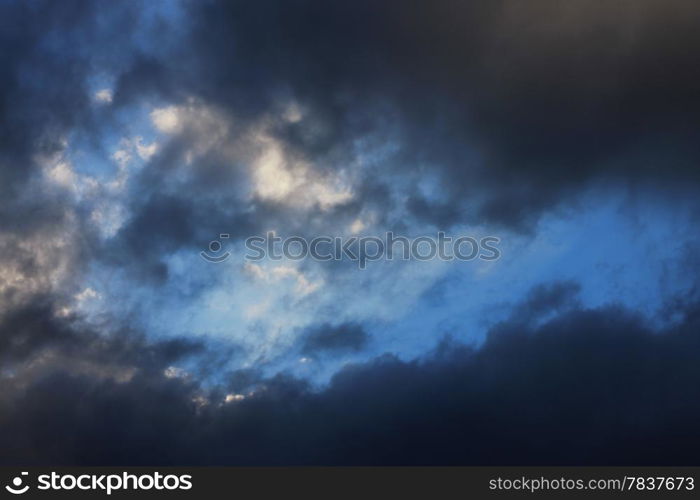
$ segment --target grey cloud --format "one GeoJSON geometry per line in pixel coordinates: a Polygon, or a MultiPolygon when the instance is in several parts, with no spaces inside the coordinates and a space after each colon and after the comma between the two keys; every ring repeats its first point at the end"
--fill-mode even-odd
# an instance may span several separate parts
{"type": "Polygon", "coordinates": [[[695,429],[700,410],[693,392],[700,379],[696,355],[698,344],[697,305],[687,308],[684,321],[661,332],[648,327],[643,317],[616,306],[588,310],[577,307],[558,312],[559,304],[571,302],[572,285],[554,285],[544,292],[536,289],[529,298],[554,315],[539,326],[524,324],[517,316],[494,327],[484,345],[477,349],[446,341],[422,361],[405,362],[388,355],[343,369],[320,393],[302,381],[281,375],[265,379],[251,372],[232,372],[230,381],[207,392],[193,378],[165,378],[161,372],[173,358],[192,351],[189,345],[162,348],[156,357],[139,357],[134,350],[134,366],[151,366],[138,371],[128,380],[72,373],[59,367],[30,382],[22,392],[3,392],[3,462],[67,464],[349,464],[353,465],[400,464],[625,464],[692,463],[700,437],[695,429]],[[244,400],[226,403],[224,396],[234,390],[246,393],[244,400]]]}
{"type": "MultiPolygon", "coordinates": [[[[462,2],[354,2],[350,4],[269,1],[253,5],[242,3],[210,4],[193,12],[192,54],[203,55],[197,69],[208,77],[199,89],[212,101],[229,109],[256,112],[270,107],[283,88],[309,108],[309,118],[297,127],[323,131],[315,140],[288,132],[286,141],[322,162],[337,153],[349,154],[352,139],[397,130],[402,154],[384,167],[399,175],[428,162],[444,173],[443,182],[455,205],[470,197],[472,214],[511,226],[530,228],[539,215],[597,179],[657,180],[670,185],[697,180],[694,165],[698,152],[692,138],[697,116],[693,50],[700,42],[691,21],[698,8],[691,2],[615,2],[603,4],[543,2],[528,8],[505,2],[466,4],[462,2]],[[663,172],[653,166],[664,163],[663,172]]],[[[436,220],[450,223],[439,211],[436,220]]]]}
{"type": "MultiPolygon", "coordinates": [[[[655,2],[610,2],[605,4],[542,2],[528,9],[506,2],[359,2],[337,4],[269,0],[257,3],[219,2],[189,4],[180,41],[172,40],[165,55],[134,56],[133,65],[119,74],[114,101],[119,106],[153,101],[183,104],[193,96],[237,123],[224,142],[235,142],[240,134],[266,116],[272,133],[292,156],[310,160],[320,172],[346,167],[358,158],[358,142],[369,152],[389,143],[398,148],[362,175],[354,200],[323,215],[339,224],[373,206],[384,219],[392,208],[404,208],[418,220],[444,227],[461,222],[478,222],[520,230],[533,230],[540,216],[563,203],[571,203],[594,183],[651,183],[663,191],[690,196],[696,189],[698,151],[693,137],[700,98],[695,87],[693,51],[700,41],[690,20],[697,9],[694,3],[680,0],[661,6],[655,2]],[[434,203],[414,190],[425,173],[438,178],[443,200],[434,203]],[[396,178],[403,178],[415,192],[406,199],[386,195],[396,178]],[[298,102],[304,112],[299,121],[276,120],[290,101],[298,102]]],[[[176,188],[192,198],[185,219],[207,227],[224,205],[200,207],[197,199],[234,192],[246,179],[229,174],[251,162],[249,157],[216,156],[216,147],[210,156],[198,159],[196,167],[185,173],[188,185],[176,188]]],[[[186,134],[171,139],[170,157],[160,159],[138,182],[147,198],[200,138],[186,134]]],[[[252,207],[229,195],[229,213],[254,211],[261,225],[285,219],[286,207],[256,200],[252,207]]],[[[157,195],[147,204],[134,204],[135,220],[149,220],[140,210],[160,210],[157,195]]],[[[157,238],[169,239],[166,226],[150,225],[146,229],[157,238]]],[[[402,221],[384,220],[392,226],[402,221]]]]}
{"type": "Polygon", "coordinates": [[[328,352],[358,351],[365,347],[370,338],[361,325],[353,323],[345,323],[335,326],[326,324],[310,329],[304,337],[302,348],[302,352],[306,354],[312,354],[328,352]]]}
{"type": "MultiPolygon", "coordinates": [[[[415,217],[441,225],[477,220],[531,230],[541,215],[596,182],[652,184],[661,193],[692,195],[697,191],[698,39],[695,2],[544,2],[525,8],[506,2],[269,2],[191,3],[178,40],[161,25],[166,53],[140,47],[133,30],[143,29],[133,8],[85,2],[4,2],[0,8],[0,231],[2,305],[0,320],[0,390],[0,462],[35,464],[604,464],[693,463],[698,445],[698,305],[687,296],[669,303],[667,314],[678,322],[659,332],[636,313],[614,306],[586,310],[579,302],[575,282],[538,287],[477,349],[447,342],[425,359],[407,362],[388,355],[343,369],[322,392],[286,374],[267,379],[252,369],[225,373],[237,347],[186,340],[149,340],[127,317],[110,319],[102,332],[86,326],[76,314],[61,312],[61,301],[74,290],[70,279],[57,291],[49,278],[60,262],[75,279],[94,258],[161,286],[169,276],[163,257],[183,248],[201,249],[223,229],[238,238],[277,225],[308,230],[308,220],[286,207],[243,197],[248,150],[235,139],[264,116],[277,116],[287,101],[296,100],[306,113],[297,123],[270,120],[269,129],[292,157],[312,160],[319,172],[342,168],[364,152],[395,144],[397,150],[369,164],[355,199],[328,211],[328,220],[346,223],[369,206],[389,225],[388,212],[402,203],[415,217]],[[129,187],[131,217],[113,239],[99,244],[82,211],[61,193],[38,197],[30,183],[39,175],[35,155],[59,152],[68,133],[93,140],[105,130],[120,132],[117,118],[91,105],[87,79],[104,68],[118,72],[113,107],[118,111],[146,103],[183,105],[194,97],[232,120],[232,132],[189,167],[182,165],[188,150],[208,134],[195,124],[170,140],[129,187]],[[433,203],[417,189],[424,174],[438,179],[444,199],[433,203]],[[65,244],[24,251],[49,231],[67,239],[65,244]],[[406,179],[408,197],[392,197],[392,180],[406,179]],[[225,402],[230,391],[245,396],[241,401],[225,402]],[[166,377],[170,365],[184,368],[166,377]]],[[[329,355],[362,349],[369,339],[360,325],[348,324],[309,331],[301,350],[329,355]]]]}

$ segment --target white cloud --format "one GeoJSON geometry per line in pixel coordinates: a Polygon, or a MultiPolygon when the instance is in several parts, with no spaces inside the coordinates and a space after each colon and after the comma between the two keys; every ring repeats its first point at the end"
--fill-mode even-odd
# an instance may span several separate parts
{"type": "Polygon", "coordinates": [[[95,100],[101,103],[107,104],[111,103],[113,99],[113,95],[112,90],[108,88],[104,88],[96,92],[94,95],[95,100]]]}
{"type": "Polygon", "coordinates": [[[47,176],[55,183],[68,188],[76,188],[76,183],[77,177],[71,165],[66,161],[59,161],[47,169],[46,172],[47,176]]]}
{"type": "Polygon", "coordinates": [[[121,203],[110,201],[105,201],[98,204],[93,210],[90,215],[90,219],[98,228],[103,238],[109,238],[115,235],[123,225],[127,218],[127,211],[121,203]]]}
{"type": "Polygon", "coordinates": [[[112,155],[112,159],[118,164],[120,168],[124,168],[131,162],[132,156],[128,149],[119,149],[112,155]]]}
{"type": "Polygon", "coordinates": [[[161,132],[168,134],[172,134],[181,130],[182,125],[180,108],[173,106],[167,106],[169,107],[155,109],[150,113],[150,117],[155,127],[161,132]]]}
{"type": "Polygon", "coordinates": [[[189,377],[188,372],[181,368],[173,366],[169,366],[164,370],[163,375],[167,378],[180,378],[184,379],[189,377]]]}
{"type": "Polygon", "coordinates": [[[246,262],[244,265],[244,270],[248,275],[258,281],[262,281],[268,283],[276,283],[288,278],[295,279],[295,293],[301,296],[307,295],[317,290],[322,284],[322,280],[311,281],[304,273],[293,267],[288,265],[281,265],[266,269],[257,264],[246,262]]]}
{"type": "Polygon", "coordinates": [[[92,299],[97,299],[101,298],[101,295],[93,289],[88,287],[81,292],[75,295],[75,300],[80,303],[92,299]]]}
{"type": "Polygon", "coordinates": [[[353,193],[340,174],[330,174],[322,175],[313,169],[310,164],[285,155],[284,150],[274,139],[262,135],[257,137],[261,153],[253,163],[252,174],[255,195],[263,199],[307,209],[318,205],[323,211],[352,199],[353,193]]]}
{"type": "Polygon", "coordinates": [[[226,402],[224,403],[229,403],[239,401],[245,399],[245,395],[241,394],[227,394],[224,400],[226,402]]]}
{"type": "Polygon", "coordinates": [[[131,139],[125,138],[120,141],[120,148],[112,154],[112,159],[118,166],[118,172],[114,179],[107,184],[108,188],[114,191],[121,191],[125,185],[129,175],[128,168],[131,164],[134,158],[134,154],[143,161],[147,161],[159,151],[159,144],[155,141],[149,144],[145,144],[142,136],[136,136],[131,139]]]}
{"type": "Polygon", "coordinates": [[[142,137],[135,137],[135,145],[137,153],[142,160],[147,161],[158,151],[158,146],[157,142],[153,142],[150,144],[144,144],[142,137]]]}
{"type": "Polygon", "coordinates": [[[256,192],[261,198],[277,201],[284,200],[302,181],[300,172],[294,173],[288,169],[284,162],[284,159],[280,150],[275,147],[269,147],[262,155],[255,164],[254,171],[254,180],[256,192]]]}

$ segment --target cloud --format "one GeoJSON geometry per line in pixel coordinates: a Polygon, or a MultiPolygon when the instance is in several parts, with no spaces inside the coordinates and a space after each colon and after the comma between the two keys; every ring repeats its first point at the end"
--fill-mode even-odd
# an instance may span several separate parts
{"type": "MultiPolygon", "coordinates": [[[[216,236],[242,218],[251,218],[262,228],[285,226],[297,231],[321,230],[303,222],[320,206],[327,227],[348,226],[368,212],[378,213],[377,224],[391,229],[415,221],[445,229],[466,223],[533,232],[540,218],[563,204],[573,206],[594,186],[638,184],[658,186],[656,192],[693,197],[697,152],[692,136],[695,99],[689,48],[700,42],[690,22],[693,3],[680,1],[660,9],[654,2],[592,6],[584,1],[562,5],[549,1],[528,10],[501,1],[477,6],[444,1],[433,4],[359,1],[350,5],[296,4],[271,0],[252,6],[237,1],[186,5],[187,29],[165,54],[135,55],[115,80],[114,104],[125,108],[132,104],[149,106],[152,125],[165,136],[155,158],[150,149],[139,150],[151,163],[148,170],[133,179],[135,200],[129,208],[141,231],[170,242],[169,253],[189,246],[189,239],[172,240],[168,225],[144,224],[155,218],[141,210],[164,212],[176,197],[180,216],[216,236]],[[422,190],[425,183],[434,183],[432,196],[422,190]],[[657,63],[668,61],[669,73],[657,63]]],[[[133,234],[126,224],[116,246],[133,234]]]]}
{"type": "MultiPolygon", "coordinates": [[[[274,109],[283,95],[290,94],[306,111],[296,122],[280,122],[277,133],[289,145],[321,163],[354,156],[353,141],[374,137],[397,142],[399,154],[385,163],[383,170],[406,175],[428,164],[441,174],[441,185],[453,206],[470,197],[467,214],[512,227],[531,227],[542,212],[568,200],[595,181],[658,182],[677,187],[698,180],[693,165],[699,155],[692,139],[697,89],[692,85],[694,62],[690,54],[700,41],[690,21],[697,6],[685,0],[662,6],[655,2],[601,4],[544,2],[528,9],[505,2],[469,5],[453,2],[430,3],[354,2],[350,5],[269,1],[262,4],[216,3],[194,8],[191,53],[197,72],[207,75],[206,98],[243,119],[274,109]],[[223,47],[238,46],[235,56],[223,47]],[[653,166],[664,163],[663,172],[653,166]]],[[[455,220],[456,209],[422,212],[436,222],[448,224],[455,220]]]]}
{"type": "MultiPolygon", "coordinates": [[[[694,354],[699,347],[697,304],[685,310],[684,320],[663,332],[652,330],[640,316],[615,306],[589,310],[576,307],[556,314],[557,304],[570,300],[571,285],[551,285],[547,302],[537,289],[527,300],[543,304],[542,313],[555,315],[537,326],[524,324],[516,315],[493,328],[483,346],[477,349],[446,340],[423,360],[402,361],[390,354],[343,369],[324,390],[315,390],[303,381],[285,376],[262,378],[254,373],[232,372],[230,382],[208,391],[191,378],[166,376],[179,358],[207,354],[198,343],[145,344],[137,340],[103,344],[95,336],[81,356],[84,364],[116,350],[109,358],[134,368],[129,377],[107,376],[108,366],[100,377],[61,364],[28,381],[22,391],[12,390],[20,381],[3,378],[3,459],[12,463],[97,464],[461,464],[644,464],[692,462],[700,437],[695,430],[700,408],[692,393],[700,380],[700,373],[694,354]]],[[[317,347],[336,347],[337,333],[348,326],[315,336],[317,347]]],[[[52,339],[68,346],[73,335],[66,332],[52,339]]]]}
{"type": "Polygon", "coordinates": [[[697,220],[698,161],[697,4],[691,1],[612,3],[546,1],[525,7],[511,2],[265,1],[184,3],[181,19],[172,3],[146,12],[130,4],[3,2],[0,8],[0,340],[0,461],[10,464],[611,464],[692,463],[698,446],[698,311],[692,223],[697,220]],[[381,263],[361,275],[351,262],[206,268],[197,255],[217,235],[228,232],[234,251],[243,238],[273,230],[283,236],[358,233],[396,228],[406,231],[475,227],[525,233],[536,246],[514,249],[547,256],[509,262],[509,272],[499,276],[496,266],[476,278],[441,263],[381,263]],[[549,276],[565,277],[596,272],[625,303],[660,274],[666,285],[645,295],[661,315],[593,300],[575,280],[540,284],[518,303],[514,295],[549,276]],[[605,197],[618,199],[643,222],[619,244],[612,219],[585,221],[605,197]],[[499,323],[482,319],[449,284],[483,285],[499,323]],[[489,332],[478,348],[447,339],[431,353],[415,351],[453,328],[460,338],[471,339],[476,324],[489,332]],[[598,230],[607,245],[587,261],[584,237],[598,230]],[[588,226],[547,233],[541,223],[551,226],[577,220],[588,226]],[[581,243],[581,259],[558,260],[556,253],[581,243]],[[668,224],[656,202],[677,215],[678,224],[668,224]],[[513,277],[512,291],[501,293],[500,276],[513,277]],[[320,387],[323,370],[339,372],[320,387]],[[93,84],[109,73],[110,88],[93,84]],[[627,254],[624,245],[647,244],[627,254]],[[606,248],[617,258],[601,258],[606,248]]]}
{"type": "Polygon", "coordinates": [[[309,330],[305,337],[302,348],[302,354],[311,354],[328,352],[359,351],[367,344],[369,337],[361,325],[349,323],[334,326],[326,324],[309,330]]]}
{"type": "Polygon", "coordinates": [[[94,96],[97,101],[101,103],[108,104],[112,103],[113,97],[111,89],[106,88],[100,90],[96,92],[94,96]]]}
{"type": "Polygon", "coordinates": [[[165,133],[170,134],[174,133],[180,130],[181,124],[178,108],[174,106],[169,106],[169,107],[153,110],[150,115],[151,119],[158,130],[165,133]]]}

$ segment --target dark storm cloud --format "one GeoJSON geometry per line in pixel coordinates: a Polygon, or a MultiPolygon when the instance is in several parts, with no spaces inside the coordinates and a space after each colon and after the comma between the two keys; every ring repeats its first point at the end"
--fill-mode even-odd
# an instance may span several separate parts
{"type": "Polygon", "coordinates": [[[465,216],[454,203],[442,201],[430,201],[420,195],[414,194],[407,199],[406,207],[415,218],[430,223],[437,223],[444,227],[449,226],[459,221],[465,216]]]}
{"type": "Polygon", "coordinates": [[[160,355],[135,362],[136,367],[149,365],[125,382],[58,370],[47,372],[18,393],[4,392],[2,461],[16,463],[163,464],[542,464],[694,464],[700,437],[697,428],[700,406],[695,394],[700,378],[696,355],[700,342],[697,303],[684,311],[684,320],[662,333],[645,326],[645,319],[616,306],[590,310],[574,307],[558,314],[554,312],[564,303],[571,303],[572,284],[537,290],[527,300],[541,305],[541,316],[555,315],[540,326],[527,326],[519,317],[496,326],[481,349],[468,348],[447,340],[423,361],[403,362],[389,355],[342,370],[325,391],[315,392],[304,382],[283,376],[263,380],[251,372],[232,373],[231,388],[239,377],[238,391],[255,390],[243,401],[225,404],[226,386],[205,392],[191,378],[163,378],[161,371],[172,360],[160,355]],[[210,403],[202,405],[203,394],[210,403]]]}
{"type": "MultiPolygon", "coordinates": [[[[523,7],[515,2],[469,2],[373,1],[341,2],[264,0],[260,2],[193,2],[186,5],[185,24],[176,31],[160,31],[168,51],[145,55],[134,49],[131,64],[117,75],[114,99],[116,108],[144,102],[182,104],[194,96],[229,118],[237,127],[229,133],[231,141],[265,114],[270,132],[281,141],[288,155],[311,160],[319,172],[347,167],[356,157],[359,138],[367,148],[396,143],[397,151],[372,167],[360,181],[353,200],[323,214],[343,226],[365,208],[375,208],[383,219],[393,206],[403,205],[415,219],[444,227],[461,222],[487,223],[531,231],[541,214],[570,201],[596,182],[653,184],[658,192],[697,191],[699,152],[695,136],[700,108],[695,57],[700,41],[693,22],[699,10],[695,2],[678,0],[662,4],[653,1],[596,3],[547,1],[523,7]],[[407,198],[388,196],[393,179],[419,179],[425,174],[438,177],[441,200],[432,200],[413,190],[407,198]],[[275,118],[292,99],[305,111],[296,123],[275,118]]],[[[208,195],[236,191],[246,180],[231,174],[252,158],[234,160],[223,155],[198,159],[176,194],[179,208],[188,207],[184,218],[217,234],[239,212],[254,210],[261,227],[285,219],[287,208],[255,200],[252,205],[230,201],[224,216],[223,204],[206,206],[208,195]]],[[[175,137],[138,182],[148,203],[134,203],[134,225],[157,238],[186,246],[191,240],[174,239],[168,224],[158,224],[156,214],[169,210],[172,196],[149,195],[163,189],[162,176],[172,176],[187,151],[201,139],[186,132],[175,137]]],[[[133,226],[117,237],[117,247],[132,249],[133,226]]],[[[164,276],[164,267],[156,262],[146,276],[164,276]]]]}
{"type": "Polygon", "coordinates": [[[340,325],[322,325],[309,330],[304,337],[302,352],[305,354],[313,354],[327,352],[358,351],[365,347],[370,338],[361,325],[353,323],[345,323],[340,325]]]}
{"type": "MultiPolygon", "coordinates": [[[[531,227],[539,215],[598,180],[639,182],[697,190],[698,114],[696,2],[543,2],[533,5],[497,2],[329,2],[311,1],[193,2],[176,41],[163,27],[152,36],[168,42],[168,54],[146,53],[133,42],[134,10],[89,2],[2,2],[0,18],[0,228],[4,233],[0,270],[9,272],[0,313],[0,461],[4,463],[85,464],[356,464],[695,463],[698,448],[700,308],[686,297],[668,303],[667,314],[677,325],[657,332],[635,313],[613,306],[588,311],[579,304],[576,283],[562,283],[536,288],[507,321],[493,328],[483,348],[475,349],[448,342],[421,361],[406,362],[389,355],[342,370],[322,392],[287,375],[265,378],[253,370],[226,374],[234,347],[186,340],[148,340],[127,317],[109,319],[103,331],[95,331],[62,309],[50,286],[29,286],[59,264],[58,255],[28,254],[17,238],[69,229],[65,197],[18,196],[36,171],[35,155],[59,152],[68,132],[91,137],[110,125],[108,115],[91,107],[87,79],[105,67],[118,73],[113,106],[179,104],[193,96],[231,118],[242,128],[294,98],[308,112],[298,123],[274,122],[270,128],[291,155],[312,159],[319,170],[339,168],[352,159],[358,138],[372,145],[397,142],[399,152],[371,168],[354,201],[334,208],[329,214],[351,218],[364,207],[389,208],[391,176],[432,174],[440,177],[444,199],[436,201],[410,190],[405,207],[417,217],[440,224],[456,223],[466,216],[520,228],[531,227]],[[229,391],[246,395],[244,400],[225,403],[229,391]],[[166,376],[172,364],[185,367],[166,376]]],[[[123,265],[160,284],[168,276],[163,257],[185,247],[201,249],[222,230],[243,237],[279,221],[302,226],[308,221],[287,208],[226,198],[245,181],[227,168],[225,154],[204,156],[189,171],[180,167],[183,157],[200,136],[188,129],[174,137],[133,181],[130,217],[117,235],[101,247],[78,210],[70,273],[77,276],[90,256],[123,265]]],[[[310,353],[360,350],[368,341],[366,332],[354,324],[311,331],[300,348],[310,353]]]]}
{"type": "MultiPolygon", "coordinates": [[[[27,179],[35,168],[34,155],[59,152],[67,133],[91,123],[93,119],[87,79],[109,62],[113,64],[120,58],[108,50],[97,50],[96,46],[107,39],[125,46],[132,32],[129,28],[137,12],[124,5],[101,5],[88,1],[72,1],[64,3],[41,1],[3,2],[0,7],[0,132],[0,188],[6,196],[18,187],[17,183],[27,179]],[[113,23],[104,22],[108,15],[113,23]]],[[[6,197],[3,209],[8,208],[6,197]]]]}
{"type": "Polygon", "coordinates": [[[52,343],[72,343],[75,337],[71,329],[63,325],[56,325],[52,319],[52,310],[47,301],[40,298],[35,298],[31,305],[13,311],[5,317],[0,329],[0,355],[5,363],[12,361],[20,362],[30,355],[52,343]]]}
{"type": "MultiPolygon", "coordinates": [[[[146,26],[162,41],[163,51],[142,49],[134,40],[134,31],[145,26],[129,6],[110,7],[109,13],[89,2],[3,4],[2,117],[1,190],[11,190],[32,171],[32,155],[59,150],[67,129],[90,135],[111,125],[105,111],[91,108],[86,81],[97,69],[115,72],[114,107],[121,110],[135,103],[182,103],[193,96],[233,119],[235,136],[266,112],[279,112],[290,99],[298,101],[307,114],[298,122],[275,121],[269,128],[292,155],[312,159],[319,170],[344,167],[353,159],[358,138],[373,146],[396,142],[399,151],[373,167],[359,185],[355,199],[326,214],[345,223],[367,206],[386,216],[390,205],[402,203],[416,219],[445,227],[461,221],[502,224],[531,229],[540,215],[598,180],[652,182],[658,187],[678,185],[689,191],[696,190],[698,151],[695,138],[700,102],[694,56],[700,44],[693,22],[698,9],[694,2],[543,2],[525,7],[512,2],[336,2],[267,0],[260,2],[192,2],[177,32],[163,23],[146,26]],[[392,178],[427,174],[439,176],[442,200],[431,200],[414,191],[404,200],[387,195],[392,178]],[[121,50],[97,50],[107,38],[121,50]]],[[[167,274],[156,249],[146,248],[147,259],[134,258],[144,233],[168,251],[191,245],[200,247],[219,232],[239,224],[240,213],[254,213],[259,226],[285,218],[284,207],[234,202],[211,203],[212,192],[222,199],[245,182],[223,155],[200,158],[180,186],[165,185],[162,179],[184,173],[175,167],[198,138],[185,132],[170,140],[142,176],[134,179],[133,218],[112,244],[146,276],[163,278],[167,274]],[[160,216],[172,208],[185,225],[175,229],[160,216]],[[194,243],[191,227],[203,228],[194,243]]],[[[13,202],[3,203],[0,225],[19,220],[13,202]]],[[[23,226],[29,226],[41,211],[30,203],[23,208],[23,226]]]]}
{"type": "Polygon", "coordinates": [[[258,225],[254,213],[238,213],[216,201],[195,200],[187,195],[153,193],[145,202],[133,205],[135,214],[121,230],[117,237],[107,241],[104,245],[102,257],[108,261],[134,271],[133,278],[164,284],[168,277],[168,268],[164,258],[183,248],[189,248],[194,254],[206,249],[209,242],[217,238],[219,233],[226,231],[233,238],[241,238],[257,233],[258,225]]]}
{"type": "Polygon", "coordinates": [[[3,2],[1,6],[0,51],[0,170],[2,177],[1,186],[5,194],[29,174],[31,155],[40,152],[50,152],[59,148],[60,131],[65,130],[77,120],[86,105],[86,94],[83,87],[84,71],[72,56],[66,57],[48,43],[42,43],[48,33],[65,32],[68,38],[77,34],[70,31],[90,7],[71,9],[48,3],[42,16],[38,16],[36,11],[41,6],[28,2],[3,2]],[[71,18],[70,10],[77,19],[71,18]]]}
{"type": "MultiPolygon", "coordinates": [[[[190,62],[201,78],[190,90],[244,119],[273,108],[284,96],[298,99],[310,111],[303,121],[282,126],[277,133],[291,145],[325,165],[334,165],[350,153],[352,140],[373,133],[401,141],[401,155],[381,168],[403,174],[428,163],[442,173],[446,192],[457,205],[471,194],[470,213],[512,226],[529,227],[541,213],[599,178],[617,181],[650,180],[671,185],[698,179],[696,165],[699,156],[695,136],[700,108],[694,53],[700,48],[700,38],[693,23],[699,11],[695,2],[539,2],[535,5],[520,5],[515,2],[292,2],[273,1],[193,3],[190,62]]],[[[454,218],[453,211],[429,210],[423,212],[449,224],[454,218]]]]}
{"type": "MultiPolygon", "coordinates": [[[[84,55],[61,50],[61,43],[80,44],[88,34],[79,26],[95,14],[89,4],[60,5],[48,2],[43,5],[37,2],[1,2],[0,7],[0,199],[0,266],[7,269],[14,265],[23,274],[26,280],[40,279],[44,270],[35,255],[22,244],[22,238],[40,233],[65,223],[65,201],[59,197],[39,196],[27,196],[23,191],[38,169],[37,156],[54,154],[60,151],[65,134],[80,120],[85,117],[88,101],[84,80],[87,67],[84,55]]],[[[18,292],[14,287],[4,288],[1,283],[3,303],[14,301],[18,292]]]]}
{"type": "MultiPolygon", "coordinates": [[[[117,332],[104,328],[99,331],[87,326],[76,315],[58,316],[58,306],[46,297],[4,316],[0,324],[0,362],[3,370],[0,379],[0,423],[10,425],[24,436],[20,440],[8,439],[7,443],[13,442],[13,449],[4,449],[0,454],[1,463],[61,463],[68,456],[80,456],[93,438],[102,441],[119,434],[124,428],[118,404],[134,404],[134,419],[148,418],[157,426],[170,426],[165,433],[144,426],[143,432],[151,435],[148,440],[159,443],[177,429],[179,416],[187,419],[186,409],[190,409],[190,396],[198,391],[189,372],[176,370],[172,381],[164,375],[173,362],[181,366],[195,360],[200,366],[197,375],[198,384],[213,372],[221,371],[235,353],[230,345],[223,346],[186,338],[175,338],[151,341],[138,331],[123,329],[117,332]],[[42,446],[41,441],[54,432],[60,433],[61,449],[42,446]],[[167,406],[174,410],[174,419],[167,421],[163,419],[167,406]],[[80,429],[83,418],[93,422],[90,429],[80,429]],[[149,415],[149,407],[161,415],[149,415]],[[151,390],[151,396],[139,401],[151,390]],[[14,448],[21,441],[22,450],[14,448]]],[[[139,461],[138,457],[114,454],[115,448],[110,447],[103,456],[112,455],[114,460],[126,459],[139,461]]],[[[120,322],[115,320],[110,323],[117,326],[120,322]]]]}
{"type": "Polygon", "coordinates": [[[86,220],[86,213],[76,210],[71,196],[59,188],[52,190],[40,182],[44,159],[47,163],[61,160],[69,140],[84,139],[94,144],[98,133],[111,126],[111,119],[94,106],[89,83],[91,77],[129,65],[137,9],[126,4],[103,4],[77,0],[63,3],[40,1],[0,2],[0,197],[0,266],[10,274],[18,273],[22,278],[3,290],[3,301],[15,302],[17,297],[27,298],[24,288],[30,288],[62,264],[67,254],[71,255],[71,274],[79,277],[81,264],[85,262],[96,244],[94,230],[86,220]],[[105,48],[106,40],[124,49],[121,53],[105,48]],[[78,230],[81,238],[70,238],[78,230]],[[55,243],[58,238],[65,238],[60,244],[55,243]]]}
{"type": "Polygon", "coordinates": [[[511,323],[519,322],[527,325],[544,318],[546,319],[548,315],[565,312],[581,306],[578,296],[581,289],[580,284],[570,281],[557,281],[559,282],[537,285],[531,290],[526,299],[515,307],[511,314],[511,323]]]}
{"type": "MultiPolygon", "coordinates": [[[[22,364],[30,365],[44,354],[73,357],[77,360],[82,358],[86,363],[115,363],[147,369],[151,366],[158,370],[165,364],[170,363],[188,356],[205,354],[206,346],[200,341],[182,338],[169,339],[149,344],[143,335],[133,330],[123,329],[108,336],[107,331],[99,332],[82,324],[79,317],[75,315],[58,316],[59,307],[49,296],[34,297],[29,303],[14,309],[4,316],[0,328],[0,356],[4,367],[11,367],[15,369],[22,364]]],[[[59,364],[55,369],[69,369],[72,367],[59,364]]]]}

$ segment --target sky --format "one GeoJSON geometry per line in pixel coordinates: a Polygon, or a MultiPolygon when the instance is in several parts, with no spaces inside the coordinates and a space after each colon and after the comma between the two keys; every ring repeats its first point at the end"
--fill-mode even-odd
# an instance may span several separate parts
{"type": "Polygon", "coordinates": [[[700,411],[700,236],[700,87],[698,5],[693,1],[525,2],[258,0],[133,2],[2,0],[0,4],[0,427],[0,463],[21,465],[697,465],[700,411]],[[383,236],[389,231],[410,238],[436,235],[498,237],[498,260],[375,260],[362,269],[353,260],[246,259],[246,238],[272,233],[284,238],[383,236]],[[229,256],[218,264],[201,258],[215,240],[229,256]]]}

